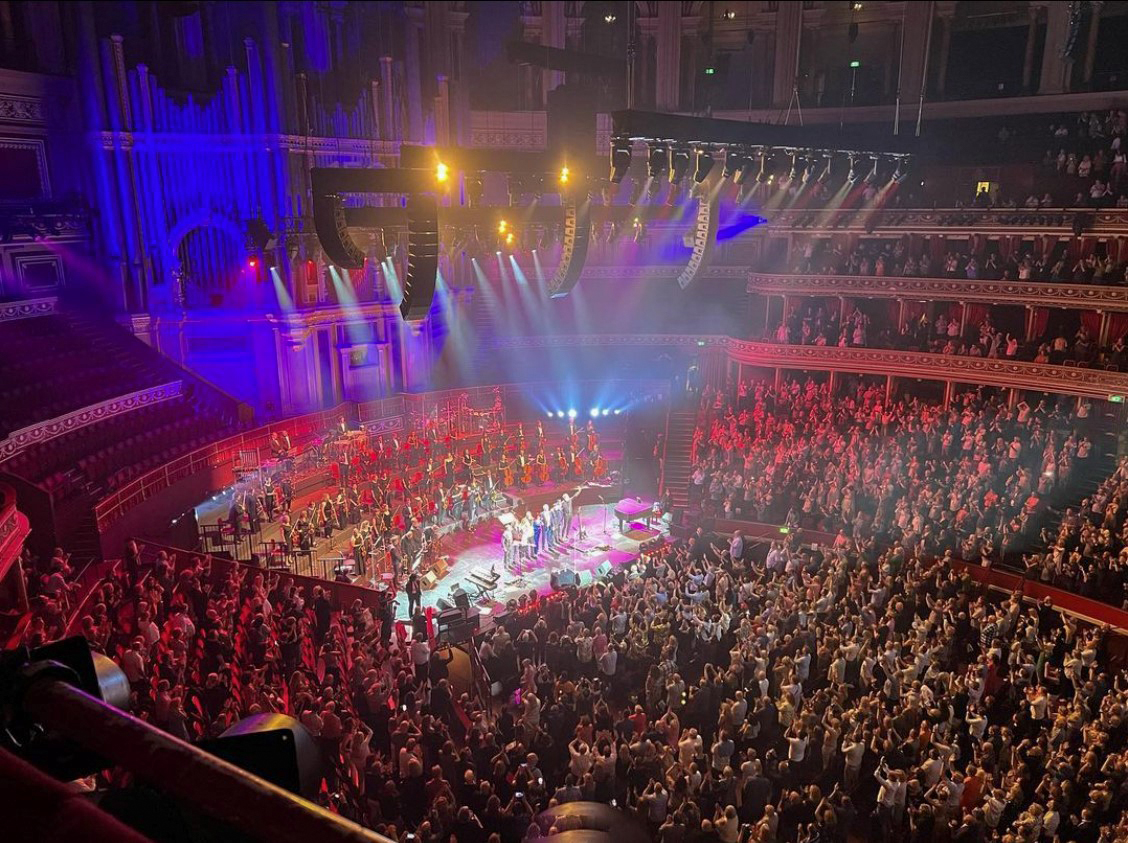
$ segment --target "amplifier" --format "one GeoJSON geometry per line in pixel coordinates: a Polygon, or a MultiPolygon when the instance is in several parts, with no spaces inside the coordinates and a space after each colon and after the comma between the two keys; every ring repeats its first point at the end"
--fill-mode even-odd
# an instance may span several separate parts
{"type": "Polygon", "coordinates": [[[550,576],[551,587],[555,590],[570,588],[575,588],[577,585],[577,577],[575,572],[569,569],[562,569],[557,571],[553,571],[550,576]]]}

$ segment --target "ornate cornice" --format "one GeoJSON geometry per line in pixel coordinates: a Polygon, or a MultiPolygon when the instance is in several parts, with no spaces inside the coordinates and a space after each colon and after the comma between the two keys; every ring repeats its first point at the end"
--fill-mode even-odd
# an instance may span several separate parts
{"type": "Polygon", "coordinates": [[[828,275],[791,275],[754,273],[749,276],[748,292],[761,294],[836,295],[872,298],[904,298],[925,300],[964,301],[1066,308],[1082,308],[1106,311],[1128,312],[1128,288],[1079,284],[924,278],[828,275]]]}
{"type": "MultiPolygon", "coordinates": [[[[620,265],[594,266],[589,263],[584,269],[580,279],[601,280],[660,281],[677,279],[684,269],[683,265],[649,265],[637,267],[631,267],[620,265]]],[[[699,279],[743,279],[747,277],[747,266],[710,266],[700,272],[699,279]]]]}
{"type": "Polygon", "coordinates": [[[22,319],[55,314],[59,303],[55,297],[46,297],[8,302],[0,304],[0,322],[22,319]]]}
{"type": "Polygon", "coordinates": [[[6,439],[0,442],[0,462],[6,461],[28,447],[48,441],[107,418],[123,414],[180,396],[183,390],[183,382],[178,380],[107,400],[50,420],[15,431],[6,439]]]}

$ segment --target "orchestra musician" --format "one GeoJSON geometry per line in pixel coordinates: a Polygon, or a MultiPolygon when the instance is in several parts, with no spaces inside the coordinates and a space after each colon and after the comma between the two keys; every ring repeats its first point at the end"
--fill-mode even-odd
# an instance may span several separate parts
{"type": "Polygon", "coordinates": [[[582,453],[575,455],[572,461],[572,468],[573,476],[577,479],[584,479],[585,465],[582,453]]]}
{"type": "Polygon", "coordinates": [[[513,468],[513,461],[510,461],[503,464],[502,473],[502,480],[504,488],[511,488],[515,485],[515,480],[513,468]]]}
{"type": "Polygon", "coordinates": [[[588,451],[594,451],[598,444],[598,435],[596,432],[593,422],[589,420],[587,424],[586,435],[587,444],[586,445],[588,451]]]}
{"type": "Polygon", "coordinates": [[[543,485],[549,482],[549,470],[546,458],[543,450],[539,450],[535,459],[537,481],[539,485],[543,485]]]}
{"type": "Polygon", "coordinates": [[[592,478],[595,480],[601,480],[607,475],[607,464],[597,446],[593,449],[592,456],[592,478]]]}
{"type": "Polygon", "coordinates": [[[277,501],[276,492],[273,479],[269,476],[264,480],[263,491],[263,506],[267,520],[272,521],[274,517],[274,513],[277,506],[277,501]]]}
{"type": "Polygon", "coordinates": [[[532,484],[533,476],[533,466],[522,451],[519,457],[519,461],[521,473],[521,487],[525,488],[532,484]]]}
{"type": "Polygon", "coordinates": [[[557,481],[562,483],[566,479],[571,462],[565,455],[563,448],[558,448],[556,453],[555,462],[555,468],[557,472],[557,481]]]}

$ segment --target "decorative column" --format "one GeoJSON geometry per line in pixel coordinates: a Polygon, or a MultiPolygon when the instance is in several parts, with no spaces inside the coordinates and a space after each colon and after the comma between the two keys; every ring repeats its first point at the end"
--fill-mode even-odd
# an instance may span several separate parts
{"type": "MultiPolygon", "coordinates": [[[[541,43],[547,47],[564,48],[566,44],[567,25],[565,16],[566,4],[563,0],[544,0],[541,4],[541,43]]],[[[562,71],[546,70],[542,72],[542,102],[547,103],[547,94],[565,82],[565,75],[562,71]]]]}
{"type": "Polygon", "coordinates": [[[803,4],[795,2],[779,3],[776,15],[776,27],[775,62],[773,72],[773,107],[785,107],[791,98],[797,79],[800,57],[800,46],[802,31],[803,4]]]}
{"type": "Polygon", "coordinates": [[[947,66],[949,58],[952,22],[951,16],[945,15],[938,18],[937,25],[939,29],[938,66],[936,93],[937,98],[943,98],[945,90],[947,66]]]}
{"type": "Polygon", "coordinates": [[[1040,12],[1040,7],[1031,5],[1028,10],[1028,28],[1024,60],[1022,86],[1024,92],[1029,93],[1032,81],[1036,37],[1040,12]]]}
{"type": "Polygon", "coordinates": [[[945,387],[943,399],[943,409],[945,410],[949,409],[954,390],[954,383],[951,381],[945,381],[945,387]]]}
{"type": "Polygon", "coordinates": [[[407,91],[407,130],[405,140],[420,142],[424,140],[424,120],[422,102],[422,63],[419,48],[419,38],[422,28],[423,10],[416,6],[406,6],[405,11],[405,71],[407,91]]]}
{"type": "Polygon", "coordinates": [[[1070,3],[1055,2],[1046,4],[1046,34],[1042,62],[1042,68],[1038,94],[1061,94],[1069,90],[1073,60],[1064,54],[1069,29],[1070,3]]]}
{"type": "Polygon", "coordinates": [[[658,110],[675,111],[680,108],[681,48],[682,16],[680,3],[665,2],[658,4],[657,16],[656,45],[657,50],[655,103],[658,110]]]}
{"type": "Polygon", "coordinates": [[[1090,18],[1083,73],[1083,82],[1088,86],[1091,82],[1094,68],[1097,45],[1099,33],[1100,15],[1103,0],[1093,0],[1088,4],[1090,11],[1090,18]]]}
{"type": "Polygon", "coordinates": [[[1102,348],[1108,344],[1108,337],[1110,326],[1110,315],[1108,311],[1102,310],[1097,310],[1101,318],[1098,339],[1098,345],[1102,348]]]}

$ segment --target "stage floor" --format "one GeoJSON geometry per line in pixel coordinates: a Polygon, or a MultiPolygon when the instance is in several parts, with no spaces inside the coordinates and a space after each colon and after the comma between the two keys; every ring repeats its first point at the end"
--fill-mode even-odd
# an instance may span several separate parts
{"type": "MultiPolygon", "coordinates": [[[[569,541],[558,546],[555,552],[542,552],[538,560],[524,563],[522,574],[510,573],[504,569],[501,542],[502,525],[494,517],[471,532],[453,532],[444,538],[443,553],[449,555],[448,572],[435,588],[423,592],[423,608],[436,607],[440,597],[451,603],[450,590],[458,582],[470,592],[468,576],[473,571],[487,572],[493,567],[502,575],[491,601],[477,603],[480,608],[493,610],[534,589],[542,595],[552,590],[550,580],[553,571],[571,569],[581,572],[592,572],[606,561],[615,568],[633,561],[638,555],[640,543],[669,531],[664,523],[654,522],[654,528],[641,538],[632,539],[618,532],[618,524],[613,512],[613,504],[583,505],[579,516],[587,537],[581,539],[574,533],[569,541]]],[[[399,619],[407,619],[406,599],[401,594],[398,607],[399,619]]]]}

